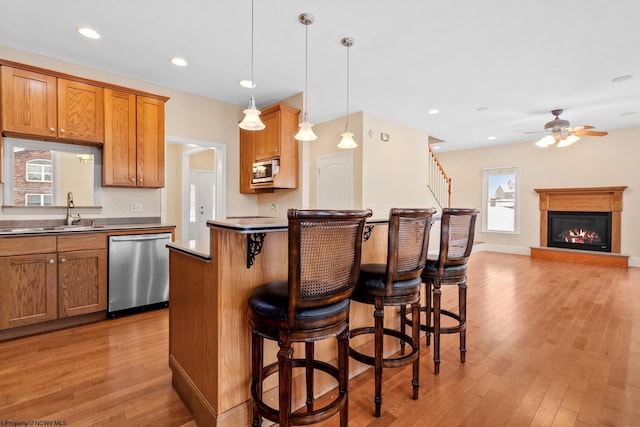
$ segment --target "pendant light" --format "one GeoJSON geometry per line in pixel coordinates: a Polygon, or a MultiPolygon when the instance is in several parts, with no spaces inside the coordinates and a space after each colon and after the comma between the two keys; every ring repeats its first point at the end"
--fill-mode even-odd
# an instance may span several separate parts
{"type": "Polygon", "coordinates": [[[308,13],[304,13],[299,16],[298,21],[305,26],[305,84],[303,96],[303,110],[302,121],[299,125],[299,130],[295,137],[296,140],[303,141],[313,141],[317,139],[317,137],[312,129],[313,125],[308,121],[307,96],[308,64],[308,26],[312,24],[315,20],[314,16],[308,13]]]}
{"type": "Polygon", "coordinates": [[[244,110],[245,117],[239,124],[239,128],[250,131],[257,131],[265,128],[265,124],[261,121],[259,116],[261,113],[256,107],[255,103],[254,92],[255,85],[253,72],[254,68],[254,0],[252,0],[251,3],[251,96],[248,108],[244,110]]]}
{"type": "Polygon", "coordinates": [[[341,44],[347,48],[347,74],[346,97],[346,120],[345,131],[341,135],[341,140],[338,145],[338,148],[345,149],[353,149],[357,147],[357,143],[353,140],[353,133],[349,131],[349,49],[355,42],[354,38],[346,37],[341,40],[341,44]]]}

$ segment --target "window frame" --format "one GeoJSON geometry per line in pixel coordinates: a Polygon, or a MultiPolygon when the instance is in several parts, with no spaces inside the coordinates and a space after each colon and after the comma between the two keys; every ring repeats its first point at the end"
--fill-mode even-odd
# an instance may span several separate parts
{"type": "Polygon", "coordinates": [[[45,159],[34,159],[28,160],[25,164],[25,179],[27,182],[48,183],[53,182],[53,161],[45,159]],[[35,173],[29,171],[29,166],[38,166],[40,170],[34,174],[40,175],[41,179],[35,180],[29,178],[30,173],[35,173]],[[48,173],[48,175],[52,178],[48,180],[44,179],[48,173]],[[49,167],[49,172],[45,171],[45,167],[49,167]]]}
{"type": "Polygon", "coordinates": [[[483,208],[482,223],[482,231],[487,233],[510,234],[520,234],[520,168],[516,166],[509,166],[505,167],[482,168],[482,204],[483,208]],[[513,227],[511,230],[497,229],[489,229],[491,211],[490,206],[489,187],[491,178],[496,176],[512,176],[515,181],[513,203],[513,227]]]}

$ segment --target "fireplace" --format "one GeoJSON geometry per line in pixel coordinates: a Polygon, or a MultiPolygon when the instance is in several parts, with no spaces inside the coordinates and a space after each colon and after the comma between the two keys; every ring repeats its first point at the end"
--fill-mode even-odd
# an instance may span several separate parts
{"type": "Polygon", "coordinates": [[[611,187],[561,188],[534,189],[539,195],[540,225],[540,247],[531,247],[531,256],[537,258],[628,268],[628,255],[621,254],[621,242],[622,194],[627,186],[611,187]]]}
{"type": "Polygon", "coordinates": [[[611,212],[585,212],[563,211],[548,211],[548,220],[547,247],[553,247],[586,250],[607,252],[611,252],[611,212]]]}

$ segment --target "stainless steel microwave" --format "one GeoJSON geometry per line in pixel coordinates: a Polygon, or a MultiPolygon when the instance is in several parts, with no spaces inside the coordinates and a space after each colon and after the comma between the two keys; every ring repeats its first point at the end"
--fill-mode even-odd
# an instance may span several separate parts
{"type": "Polygon", "coordinates": [[[275,176],[279,171],[279,159],[274,159],[265,161],[253,163],[252,174],[252,184],[273,182],[275,176]]]}

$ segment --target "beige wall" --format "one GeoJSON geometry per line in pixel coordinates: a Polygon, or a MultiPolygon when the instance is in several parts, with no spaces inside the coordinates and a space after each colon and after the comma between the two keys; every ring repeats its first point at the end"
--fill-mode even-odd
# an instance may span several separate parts
{"type": "Polygon", "coordinates": [[[584,137],[572,146],[560,149],[555,147],[544,149],[534,146],[532,142],[527,142],[467,150],[439,153],[438,156],[445,170],[453,178],[452,207],[482,207],[482,168],[513,166],[520,167],[520,234],[482,233],[479,225],[476,240],[495,245],[504,245],[518,251],[527,251],[530,246],[539,246],[539,221],[538,196],[533,189],[541,188],[620,186],[625,185],[630,187],[623,193],[622,240],[621,252],[635,257],[629,263],[640,265],[640,225],[637,220],[640,215],[640,194],[638,186],[640,182],[640,169],[637,164],[640,157],[640,128],[611,131],[607,137],[584,137]]]}

